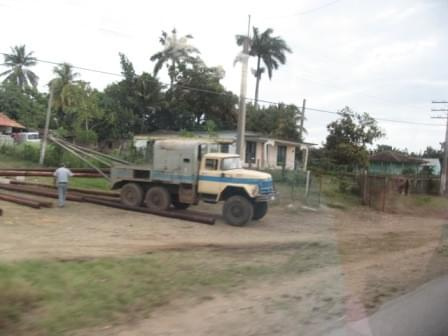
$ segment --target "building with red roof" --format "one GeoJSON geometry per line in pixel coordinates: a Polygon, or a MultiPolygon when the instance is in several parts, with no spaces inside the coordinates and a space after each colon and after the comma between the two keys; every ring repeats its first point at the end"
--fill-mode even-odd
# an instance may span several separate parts
{"type": "Polygon", "coordinates": [[[20,131],[25,129],[26,127],[22,125],[16,121],[10,118],[4,113],[0,113],[0,133],[6,134],[10,134],[14,132],[20,131]]]}

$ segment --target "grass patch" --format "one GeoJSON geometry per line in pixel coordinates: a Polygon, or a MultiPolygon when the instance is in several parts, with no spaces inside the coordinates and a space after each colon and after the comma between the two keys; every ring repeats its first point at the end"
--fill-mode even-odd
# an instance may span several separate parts
{"type": "Polygon", "coordinates": [[[111,187],[109,183],[106,179],[102,178],[90,178],[74,177],[76,178],[71,178],[70,183],[70,187],[77,188],[93,189],[104,190],[110,190],[111,187]]]}
{"type": "Polygon", "coordinates": [[[143,256],[118,259],[108,258],[80,261],[28,261],[4,264],[0,264],[0,334],[20,335],[30,331],[44,335],[61,335],[69,331],[113,322],[117,323],[145,317],[153,309],[180,295],[204,295],[211,290],[228,290],[257,279],[277,277],[300,273],[336,262],[336,255],[334,247],[318,243],[310,243],[290,247],[290,250],[272,251],[215,252],[217,251],[156,253],[143,256]]]}
{"type": "Polygon", "coordinates": [[[35,168],[39,167],[39,165],[30,161],[13,158],[10,156],[0,153],[0,168],[4,168],[8,169],[13,168],[35,168]]]}

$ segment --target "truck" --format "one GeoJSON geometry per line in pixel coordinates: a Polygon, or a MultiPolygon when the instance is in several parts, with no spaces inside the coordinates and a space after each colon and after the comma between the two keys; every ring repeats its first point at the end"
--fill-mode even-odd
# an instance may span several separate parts
{"type": "Polygon", "coordinates": [[[149,152],[149,163],[141,165],[114,165],[111,169],[110,177],[113,189],[121,189],[120,198],[122,203],[131,207],[138,207],[143,205],[150,209],[157,210],[166,210],[172,206],[178,209],[186,209],[191,205],[196,205],[201,201],[209,203],[223,202],[222,214],[227,223],[234,226],[243,226],[252,220],[258,220],[264,217],[268,210],[268,202],[274,198],[275,193],[271,174],[242,168],[240,157],[235,154],[208,152],[207,145],[197,140],[160,140],[152,143],[149,152]]]}

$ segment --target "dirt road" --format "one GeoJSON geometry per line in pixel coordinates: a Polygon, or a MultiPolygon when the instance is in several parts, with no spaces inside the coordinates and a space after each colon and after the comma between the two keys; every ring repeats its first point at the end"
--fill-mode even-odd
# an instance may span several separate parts
{"type": "MultiPolygon", "coordinates": [[[[225,252],[226,256],[240,262],[242,255],[248,255],[244,262],[255,261],[257,253],[247,253],[254,249],[272,258],[272,262],[295,249],[300,242],[315,242],[322,245],[309,244],[307,248],[324,247],[325,258],[317,259],[309,269],[259,280],[255,283],[244,284],[229,291],[217,291],[198,296],[184,295],[152,312],[146,319],[119,325],[106,325],[96,328],[77,331],[73,335],[118,335],[122,336],[149,335],[320,335],[330,325],[361,319],[389,300],[411,290],[421,284],[448,271],[448,253],[441,253],[446,243],[443,234],[447,229],[447,218],[418,217],[384,214],[359,207],[349,211],[326,209],[315,212],[280,206],[273,208],[265,219],[243,228],[229,227],[219,219],[215,227],[85,204],[71,203],[65,208],[30,210],[12,204],[0,203],[6,214],[0,218],[0,260],[8,261],[38,258],[69,259],[133,255],[159,250],[201,249],[225,252]]],[[[219,212],[219,208],[205,207],[200,210],[219,212]]]]}

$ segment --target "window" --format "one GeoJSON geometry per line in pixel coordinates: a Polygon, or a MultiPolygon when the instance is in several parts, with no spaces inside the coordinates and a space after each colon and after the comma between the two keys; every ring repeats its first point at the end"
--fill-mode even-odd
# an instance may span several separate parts
{"type": "Polygon", "coordinates": [[[282,166],[286,164],[286,146],[285,146],[282,145],[277,147],[277,164],[278,166],[282,166]]]}
{"type": "Polygon", "coordinates": [[[221,144],[221,153],[229,153],[229,144],[221,144]]]}
{"type": "Polygon", "coordinates": [[[206,159],[205,164],[205,168],[208,170],[217,170],[218,166],[218,160],[214,159],[206,159]]]}
{"type": "Polygon", "coordinates": [[[238,158],[234,157],[236,158],[226,158],[222,160],[221,169],[224,170],[240,169],[241,167],[241,161],[239,157],[238,158]]]}
{"type": "Polygon", "coordinates": [[[246,144],[246,153],[245,162],[248,163],[255,163],[256,161],[256,142],[251,141],[247,141],[246,144]]]}

